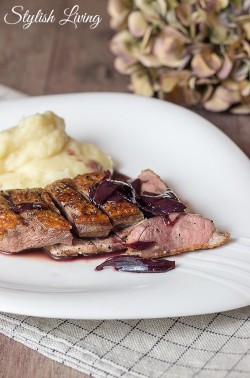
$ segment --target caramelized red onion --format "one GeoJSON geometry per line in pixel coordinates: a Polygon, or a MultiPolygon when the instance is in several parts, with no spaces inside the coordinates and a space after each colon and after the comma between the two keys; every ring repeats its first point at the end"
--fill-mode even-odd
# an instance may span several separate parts
{"type": "Polygon", "coordinates": [[[11,206],[14,212],[18,214],[22,212],[34,210],[48,210],[49,208],[50,207],[44,204],[36,203],[29,202],[29,203],[12,204],[12,206],[11,206]]]}
{"type": "Polygon", "coordinates": [[[98,271],[102,270],[106,267],[112,267],[117,271],[137,273],[161,273],[166,272],[175,268],[175,262],[163,259],[147,259],[131,256],[122,255],[109,258],[101,264],[96,267],[95,270],[98,271]]]}
{"type": "Polygon", "coordinates": [[[93,200],[97,203],[101,205],[105,203],[109,198],[117,192],[118,188],[118,186],[110,180],[104,180],[100,182],[95,191],[93,198],[93,200]]]}
{"type": "Polygon", "coordinates": [[[122,246],[126,247],[124,248],[129,248],[134,249],[140,251],[151,248],[157,244],[153,241],[135,241],[137,242],[127,243],[123,243],[122,246]]]}
{"type": "Polygon", "coordinates": [[[178,213],[184,212],[186,206],[182,203],[175,199],[167,197],[164,197],[164,193],[161,197],[157,196],[154,197],[150,196],[142,195],[140,198],[141,207],[146,210],[145,211],[145,212],[152,216],[168,216],[168,214],[175,212],[180,212],[178,213]]]}
{"type": "Polygon", "coordinates": [[[99,183],[92,188],[90,192],[90,197],[95,204],[102,205],[107,201],[118,202],[124,200],[124,199],[137,205],[146,217],[163,216],[170,222],[168,215],[174,212],[183,213],[186,207],[169,188],[162,194],[146,193],[141,194],[141,182],[138,178],[132,182],[126,181],[114,180],[110,179],[110,172],[108,178],[107,176],[99,183]]]}

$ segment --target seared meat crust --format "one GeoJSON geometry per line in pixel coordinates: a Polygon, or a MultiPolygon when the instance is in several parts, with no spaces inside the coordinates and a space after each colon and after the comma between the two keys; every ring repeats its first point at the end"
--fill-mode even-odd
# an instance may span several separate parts
{"type": "MultiPolygon", "coordinates": [[[[143,215],[137,206],[125,200],[117,202],[108,201],[101,206],[100,207],[109,217],[113,225],[114,229],[119,229],[123,228],[128,227],[138,222],[143,219],[143,215]]],[[[96,184],[100,182],[104,177],[104,173],[90,173],[92,174],[79,175],[73,180],[76,187],[79,192],[84,195],[89,197],[89,193],[91,188],[96,184]]]]}
{"type": "Polygon", "coordinates": [[[56,182],[46,187],[46,189],[51,195],[54,201],[71,224],[76,235],[80,237],[104,237],[108,235],[112,227],[110,222],[108,216],[95,207],[92,203],[75,190],[72,187],[72,180],[67,179],[56,182]]]}
{"type": "Polygon", "coordinates": [[[1,222],[1,236],[0,249],[5,252],[18,252],[25,249],[39,248],[48,245],[52,245],[57,243],[72,244],[72,235],[70,231],[71,227],[69,223],[58,213],[51,200],[42,189],[30,189],[28,190],[11,190],[5,193],[5,195],[1,195],[1,208],[0,212],[1,222]],[[31,206],[36,205],[42,208],[27,209],[27,203],[31,206]]]}

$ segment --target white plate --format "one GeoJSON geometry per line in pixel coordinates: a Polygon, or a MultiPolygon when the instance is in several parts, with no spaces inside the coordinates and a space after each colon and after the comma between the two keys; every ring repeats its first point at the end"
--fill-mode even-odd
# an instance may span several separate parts
{"type": "Polygon", "coordinates": [[[250,205],[249,198],[250,182],[249,159],[225,135],[207,121],[187,110],[169,103],[125,94],[79,94],[48,96],[0,103],[1,125],[2,130],[12,126],[24,115],[51,110],[65,118],[69,133],[77,138],[94,142],[114,158],[122,172],[135,176],[144,168],[152,168],[170,183],[181,196],[189,201],[197,211],[214,220],[219,228],[232,233],[232,241],[228,245],[214,250],[184,254],[175,258],[177,268],[167,273],[155,274],[118,273],[109,268],[99,273],[94,271],[94,267],[103,260],[85,261],[81,259],[66,263],[20,256],[0,256],[0,311],[47,317],[94,319],[162,317],[201,314],[233,309],[250,304],[250,231],[249,223],[250,205]]]}

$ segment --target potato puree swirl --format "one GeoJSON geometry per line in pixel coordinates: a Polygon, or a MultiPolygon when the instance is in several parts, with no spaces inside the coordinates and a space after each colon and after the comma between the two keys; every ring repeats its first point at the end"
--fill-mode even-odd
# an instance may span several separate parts
{"type": "Polygon", "coordinates": [[[107,170],[108,169],[112,170],[113,166],[111,158],[92,144],[81,142],[74,139],[67,135],[65,131],[65,125],[64,120],[52,112],[46,112],[42,114],[36,114],[22,119],[17,126],[0,133],[0,189],[44,187],[56,180],[64,178],[72,178],[79,174],[90,172],[101,169],[107,170]]]}

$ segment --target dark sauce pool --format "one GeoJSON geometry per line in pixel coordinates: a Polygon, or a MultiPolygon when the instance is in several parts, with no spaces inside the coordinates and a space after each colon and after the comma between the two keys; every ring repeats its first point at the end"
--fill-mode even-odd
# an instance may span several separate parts
{"type": "Polygon", "coordinates": [[[26,258],[30,259],[30,258],[38,260],[51,260],[51,258],[46,254],[42,248],[37,248],[39,249],[29,249],[25,250],[15,253],[10,253],[2,251],[0,251],[0,254],[5,255],[11,258],[26,258]]]}

